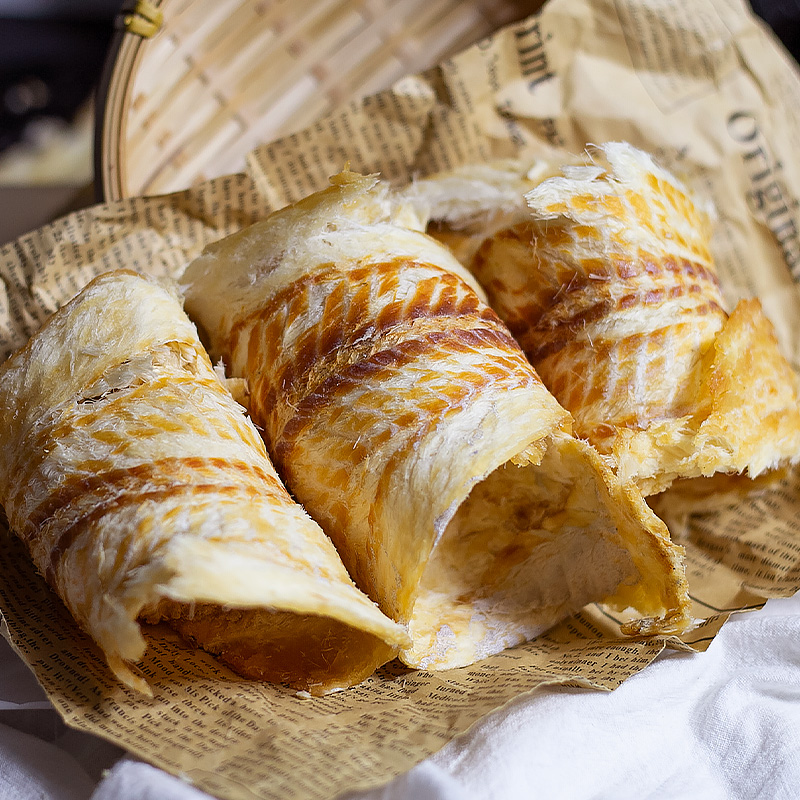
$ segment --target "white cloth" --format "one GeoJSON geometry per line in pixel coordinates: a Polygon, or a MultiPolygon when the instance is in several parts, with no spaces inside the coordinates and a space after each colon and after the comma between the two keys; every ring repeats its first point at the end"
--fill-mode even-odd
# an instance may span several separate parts
{"type": "MultiPolygon", "coordinates": [[[[514,702],[487,717],[422,764],[380,789],[347,795],[348,800],[486,800],[539,797],[570,800],[694,798],[729,800],[736,798],[797,798],[800,794],[800,597],[769,602],[763,610],[735,616],[726,624],[705,654],[666,653],[612,693],[547,688],[514,702]]],[[[108,744],[91,751],[92,737],[67,731],[48,740],[40,732],[8,721],[15,714],[54,716],[32,678],[6,646],[0,658],[0,799],[68,800],[207,800],[208,796],[150,766],[123,756],[104,775],[98,774],[98,759],[114,760],[118,754],[108,744]]]]}
{"type": "Polygon", "coordinates": [[[60,719],[32,674],[4,639],[0,638],[0,799],[6,800],[85,800],[91,795],[105,767],[109,767],[123,755],[121,750],[95,737],[67,728],[60,719]]]}

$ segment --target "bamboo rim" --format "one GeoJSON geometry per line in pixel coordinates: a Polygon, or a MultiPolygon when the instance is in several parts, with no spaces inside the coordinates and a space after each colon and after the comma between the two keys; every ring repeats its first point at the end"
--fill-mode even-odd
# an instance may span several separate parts
{"type": "Polygon", "coordinates": [[[505,24],[536,12],[542,2],[515,0],[499,3],[486,0],[225,0],[138,0],[134,7],[145,12],[143,16],[129,6],[123,12],[98,91],[95,137],[95,189],[99,200],[115,200],[138,194],[154,194],[185,188],[202,179],[233,171],[258,144],[303,128],[345,101],[379,91],[404,75],[430,67],[505,24]],[[140,33],[129,30],[132,18],[140,33]],[[151,20],[163,14],[160,27],[151,20]],[[144,39],[140,31],[155,33],[144,39]]]}

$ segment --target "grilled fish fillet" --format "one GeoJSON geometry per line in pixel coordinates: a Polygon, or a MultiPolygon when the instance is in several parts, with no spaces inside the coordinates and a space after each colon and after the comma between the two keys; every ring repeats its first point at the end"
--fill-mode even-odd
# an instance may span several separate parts
{"type": "Polygon", "coordinates": [[[146,651],[138,620],[165,621],[246,677],[286,682],[317,694],[357,683],[409,642],[405,630],[384,616],[353,584],[330,541],[286,491],[267,456],[260,435],[217,376],[174,290],[128,271],[101,275],[51,318],[29,343],[0,368],[0,496],[12,529],[25,541],[36,565],[85,631],[98,643],[115,675],[126,685],[147,692],[149,687],[133,665],[146,651]]]}
{"type": "MultiPolygon", "coordinates": [[[[548,388],[575,419],[575,432],[604,453],[614,457],[622,480],[634,480],[647,495],[660,492],[676,481],[723,473],[747,473],[751,478],[800,459],[800,415],[795,376],[780,352],[771,326],[756,300],[742,301],[730,315],[726,313],[710,248],[711,224],[709,214],[672,175],[657,166],[649,156],[625,143],[608,143],[600,148],[593,166],[566,166],[561,176],[547,179],[526,193],[529,213],[501,230],[484,211],[485,239],[467,263],[487,293],[491,305],[506,322],[548,388]]],[[[430,191],[437,199],[440,215],[457,227],[460,198],[454,197],[449,211],[440,186],[430,191]]]]}
{"type": "Polygon", "coordinates": [[[445,248],[418,230],[419,220],[376,178],[343,172],[329,188],[211,246],[188,267],[181,280],[188,311],[204,330],[213,355],[224,358],[231,374],[249,380],[251,412],[288,487],[333,540],[355,582],[392,618],[409,626],[413,643],[400,654],[407,665],[432,669],[461,666],[535,636],[591,600],[637,609],[639,631],[678,630],[688,625],[686,590],[680,550],[670,543],[666,529],[635,492],[622,487],[592,448],[570,435],[571,418],[547,391],[505,326],[481,298],[475,281],[445,248]]]}

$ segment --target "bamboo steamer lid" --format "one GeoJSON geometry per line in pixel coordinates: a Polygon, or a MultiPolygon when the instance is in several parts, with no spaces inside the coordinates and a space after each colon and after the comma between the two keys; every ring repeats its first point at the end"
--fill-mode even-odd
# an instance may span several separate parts
{"type": "Polygon", "coordinates": [[[203,180],[244,169],[244,155],[260,144],[302,128],[344,102],[383,89],[402,76],[426,69],[508,23],[534,13],[542,2],[517,0],[286,0],[140,0],[123,11],[100,88],[95,135],[95,183],[100,200],[115,200],[130,196],[158,194],[183,189],[203,180]]]}

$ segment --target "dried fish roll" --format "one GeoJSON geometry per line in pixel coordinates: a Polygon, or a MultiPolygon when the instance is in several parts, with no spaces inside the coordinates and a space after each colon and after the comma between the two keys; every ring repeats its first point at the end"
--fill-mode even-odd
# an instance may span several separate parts
{"type": "Polygon", "coordinates": [[[571,418],[547,391],[502,322],[482,301],[475,281],[443,246],[415,228],[420,220],[375,179],[344,172],[329,188],[207,248],[181,278],[188,310],[203,328],[215,356],[223,357],[232,375],[246,377],[250,387],[250,410],[288,487],[332,538],[354,580],[390,617],[409,626],[413,644],[400,654],[408,665],[434,669],[465,665],[534,636],[591,601],[637,609],[636,631],[678,630],[687,625],[685,584],[679,549],[670,543],[666,529],[637,494],[621,487],[593,449],[570,435],[571,418]]]}
{"type": "MultiPolygon", "coordinates": [[[[487,292],[490,304],[506,322],[548,388],[575,418],[575,433],[615,458],[622,480],[634,480],[647,495],[665,490],[676,479],[745,472],[752,477],[800,458],[800,415],[794,374],[780,352],[772,329],[757,301],[744,301],[728,317],[710,249],[711,223],[708,213],[671,174],[657,166],[648,155],[624,143],[609,143],[600,148],[594,165],[564,167],[562,176],[547,179],[528,192],[529,214],[503,230],[492,229],[468,265],[487,292]]],[[[454,197],[451,217],[459,214],[460,199],[454,197]]]]}
{"type": "Polygon", "coordinates": [[[175,291],[129,271],[102,275],[53,316],[33,339],[0,368],[0,494],[11,527],[25,542],[36,565],[85,631],[98,643],[115,675],[126,685],[146,692],[149,688],[134,666],[147,649],[138,620],[165,621],[246,677],[284,682],[317,694],[357,683],[408,643],[407,634],[354,586],[331,542],[286,491],[267,456],[260,435],[213,370],[175,291]]]}

